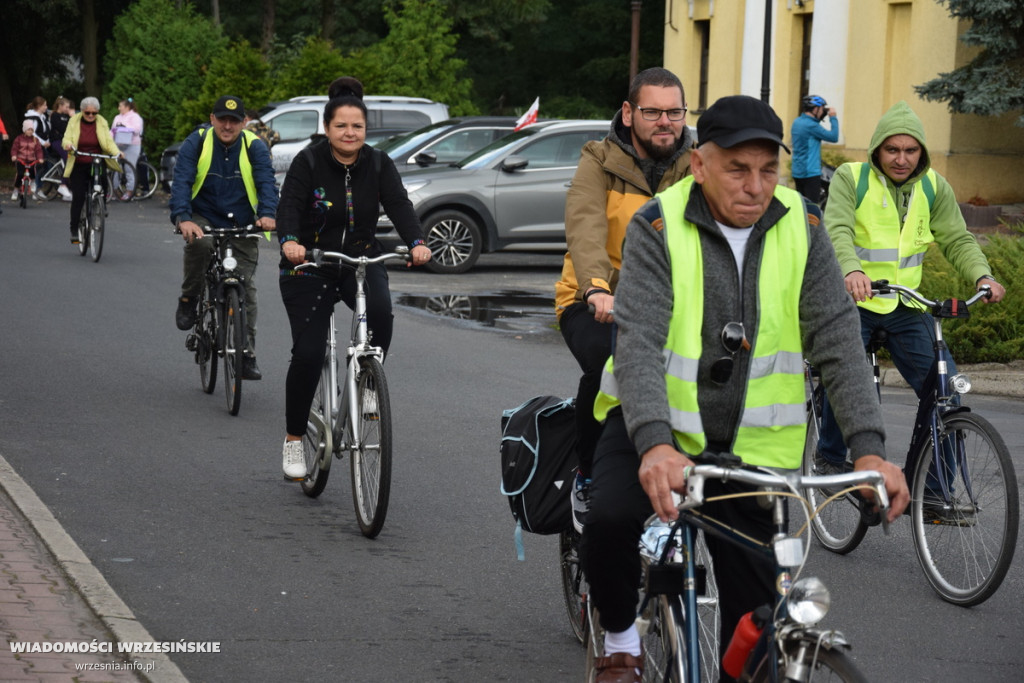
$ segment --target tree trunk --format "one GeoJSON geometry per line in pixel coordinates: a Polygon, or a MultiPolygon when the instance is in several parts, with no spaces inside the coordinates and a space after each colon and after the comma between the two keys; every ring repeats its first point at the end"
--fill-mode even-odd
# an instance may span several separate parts
{"type": "Polygon", "coordinates": [[[212,21],[216,27],[220,25],[219,0],[211,0],[211,11],[212,21]]]}
{"type": "Polygon", "coordinates": [[[334,32],[336,21],[336,13],[335,0],[321,0],[321,29],[320,36],[323,40],[330,41],[334,32]]]}
{"type": "Polygon", "coordinates": [[[269,55],[274,34],[275,12],[276,0],[263,0],[263,24],[262,29],[261,52],[265,58],[269,55]]]}
{"type": "Polygon", "coordinates": [[[84,73],[84,83],[86,95],[96,97],[100,95],[98,84],[98,44],[97,37],[98,27],[95,12],[95,0],[82,0],[81,12],[82,16],[82,46],[84,73]]]}

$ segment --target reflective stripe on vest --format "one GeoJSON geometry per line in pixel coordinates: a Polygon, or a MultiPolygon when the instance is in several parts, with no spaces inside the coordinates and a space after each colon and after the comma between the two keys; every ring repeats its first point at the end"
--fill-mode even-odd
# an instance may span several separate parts
{"type": "MultiPolygon", "coordinates": [[[[808,250],[808,228],[802,198],[792,190],[777,186],[775,195],[790,211],[766,233],[759,275],[759,325],[755,335],[740,424],[731,450],[749,464],[793,469],[799,467],[806,433],[804,372],[799,322],[799,301],[808,250]]],[[[662,210],[666,243],[672,268],[674,306],[663,356],[671,425],[680,450],[695,456],[707,447],[699,409],[697,380],[703,316],[703,264],[698,227],[682,220],[693,180],[690,176],[657,196],[662,210]]],[[[595,405],[595,417],[602,421],[612,407],[618,404],[613,358],[608,358],[602,375],[601,390],[595,405]]]]}
{"type": "MultiPolygon", "coordinates": [[[[935,188],[936,178],[934,171],[930,170],[913,187],[901,230],[898,209],[885,181],[874,172],[863,172],[869,165],[855,162],[852,169],[855,177],[859,177],[858,193],[862,198],[855,211],[854,247],[864,272],[872,281],[882,280],[916,289],[920,286],[925,255],[934,238],[930,230],[931,188],[935,188]]],[[[857,304],[870,311],[883,314],[893,311],[898,304],[898,294],[888,294],[875,297],[857,304]]],[[[906,305],[921,308],[917,303],[907,300],[906,305]]]]}
{"type": "MultiPolygon", "coordinates": [[[[251,142],[259,137],[250,131],[242,130],[242,149],[239,154],[239,167],[248,200],[255,214],[257,209],[258,197],[248,152],[251,142]]],[[[195,198],[201,189],[211,165],[212,159],[215,135],[207,135],[209,127],[198,131],[203,143],[197,166],[196,178],[193,184],[191,198],[195,198]]]]}

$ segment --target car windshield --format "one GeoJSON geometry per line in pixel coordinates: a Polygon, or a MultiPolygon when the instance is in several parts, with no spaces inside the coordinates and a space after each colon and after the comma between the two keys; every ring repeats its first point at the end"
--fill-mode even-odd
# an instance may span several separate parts
{"type": "Polygon", "coordinates": [[[455,124],[447,121],[437,123],[403,134],[390,138],[376,145],[377,149],[385,152],[394,159],[400,159],[425,141],[452,128],[455,124]]]}
{"type": "Polygon", "coordinates": [[[453,165],[466,169],[477,169],[484,168],[496,159],[500,157],[509,149],[519,144],[523,139],[536,133],[540,129],[533,127],[528,127],[510,134],[495,141],[453,165]]]}

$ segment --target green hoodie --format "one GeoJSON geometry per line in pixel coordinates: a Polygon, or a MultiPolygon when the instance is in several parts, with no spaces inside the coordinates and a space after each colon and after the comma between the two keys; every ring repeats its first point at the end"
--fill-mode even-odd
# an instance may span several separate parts
{"type": "MultiPolygon", "coordinates": [[[[909,197],[914,188],[930,167],[930,158],[921,121],[904,100],[893,105],[881,118],[870,141],[869,156],[872,171],[885,180],[890,196],[897,205],[901,223],[905,218],[909,197]],[[883,174],[877,162],[877,150],[888,137],[901,134],[910,135],[921,143],[922,153],[918,166],[908,179],[899,185],[883,174]]],[[[944,256],[963,278],[973,283],[992,271],[974,236],[968,230],[950,184],[941,176],[936,173],[935,197],[930,214],[930,228],[944,256]]],[[[857,198],[857,181],[851,164],[843,164],[836,171],[831,182],[824,220],[844,276],[854,271],[861,271],[862,267],[854,246],[855,213],[857,198]]]]}

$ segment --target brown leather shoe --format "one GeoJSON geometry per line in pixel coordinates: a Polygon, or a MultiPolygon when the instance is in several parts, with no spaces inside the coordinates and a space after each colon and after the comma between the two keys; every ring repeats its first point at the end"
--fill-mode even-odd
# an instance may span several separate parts
{"type": "Polygon", "coordinates": [[[637,657],[624,653],[614,653],[607,656],[600,657],[595,660],[595,683],[641,683],[644,666],[644,656],[637,657]]]}

